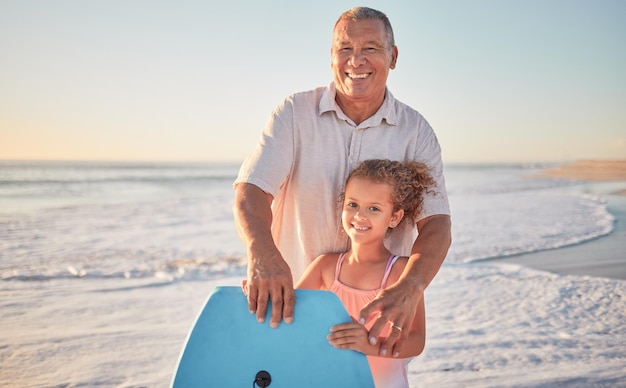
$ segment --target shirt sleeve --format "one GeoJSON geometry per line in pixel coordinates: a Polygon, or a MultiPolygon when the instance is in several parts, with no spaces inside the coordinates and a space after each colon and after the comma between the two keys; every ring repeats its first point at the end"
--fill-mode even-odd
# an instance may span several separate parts
{"type": "Polygon", "coordinates": [[[420,128],[418,134],[418,146],[416,151],[415,160],[425,163],[431,168],[430,173],[436,183],[434,190],[435,194],[426,194],[423,201],[423,206],[421,211],[416,220],[417,221],[433,215],[439,214],[450,215],[450,210],[443,169],[443,164],[441,156],[441,149],[437,138],[433,130],[426,120],[421,117],[420,128]]]}
{"type": "Polygon", "coordinates": [[[294,157],[294,140],[293,109],[292,98],[287,98],[274,110],[265,126],[261,137],[254,150],[243,162],[234,185],[241,183],[251,183],[275,197],[291,173],[294,157]]]}

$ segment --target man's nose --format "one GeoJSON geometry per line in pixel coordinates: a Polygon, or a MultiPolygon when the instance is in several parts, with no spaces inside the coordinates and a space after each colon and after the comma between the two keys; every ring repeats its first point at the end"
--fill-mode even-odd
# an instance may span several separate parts
{"type": "Polygon", "coordinates": [[[363,54],[361,50],[360,49],[358,50],[354,50],[349,60],[350,65],[354,67],[358,67],[358,66],[363,64],[366,62],[366,58],[363,54]]]}

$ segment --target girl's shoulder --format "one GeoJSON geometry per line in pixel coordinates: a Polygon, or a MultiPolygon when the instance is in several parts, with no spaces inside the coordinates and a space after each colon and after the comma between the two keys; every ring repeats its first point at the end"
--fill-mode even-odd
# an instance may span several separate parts
{"type": "Polygon", "coordinates": [[[388,279],[387,284],[393,284],[399,279],[403,272],[408,262],[409,256],[400,256],[395,262],[392,267],[390,271],[388,279]]]}
{"type": "Polygon", "coordinates": [[[319,256],[314,260],[313,264],[317,265],[321,267],[333,266],[333,269],[336,264],[338,260],[341,255],[341,253],[324,253],[319,256]]]}
{"type": "Polygon", "coordinates": [[[311,265],[316,267],[320,274],[324,285],[324,289],[328,290],[331,286],[334,281],[335,277],[335,272],[338,260],[341,255],[340,253],[326,253],[317,257],[311,265]]]}

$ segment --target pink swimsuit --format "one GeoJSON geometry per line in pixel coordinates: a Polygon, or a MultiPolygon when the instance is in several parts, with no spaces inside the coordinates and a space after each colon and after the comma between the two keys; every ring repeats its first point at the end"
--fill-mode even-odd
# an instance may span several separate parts
{"type": "MultiPolygon", "coordinates": [[[[399,257],[392,254],[389,258],[381,284],[379,288],[372,290],[362,290],[353,288],[340,282],[339,277],[341,266],[345,257],[345,252],[338,257],[335,273],[335,278],[330,290],[337,295],[344,305],[349,314],[353,319],[357,320],[361,309],[375,298],[379,291],[385,288],[387,280],[393,265],[399,257]]],[[[408,388],[407,370],[407,366],[411,358],[405,359],[389,358],[373,356],[367,356],[376,387],[381,388],[408,388]]],[[[381,333],[382,337],[388,335],[389,328],[381,333]]],[[[371,322],[365,326],[369,330],[374,322],[371,322]]]]}

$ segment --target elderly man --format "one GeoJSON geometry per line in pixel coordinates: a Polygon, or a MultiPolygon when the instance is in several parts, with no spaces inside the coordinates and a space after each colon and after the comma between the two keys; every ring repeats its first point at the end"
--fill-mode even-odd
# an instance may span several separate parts
{"type": "Polygon", "coordinates": [[[331,52],[334,81],[327,86],[289,96],[272,113],[256,149],[243,163],[235,184],[234,216],[239,233],[247,249],[249,263],[246,285],[249,308],[261,323],[265,319],[268,302],[272,302],[270,325],[277,328],[282,318],[287,323],[292,323],[295,301],[293,281],[299,277],[310,262],[321,253],[346,251],[350,240],[342,232],[340,211],[338,200],[348,173],[362,161],[368,159],[416,160],[429,165],[437,184],[437,195],[425,197],[422,213],[403,230],[394,232],[386,244],[393,253],[411,256],[403,275],[361,311],[360,322],[377,319],[370,331],[370,342],[375,344],[384,325],[399,327],[380,346],[380,354],[398,354],[422,294],[440,268],[451,242],[451,226],[439,144],[431,127],[418,112],[395,99],[386,86],[389,71],[396,68],[398,53],[389,19],[382,12],[368,8],[358,7],[344,12],[335,24],[331,52]]]}

